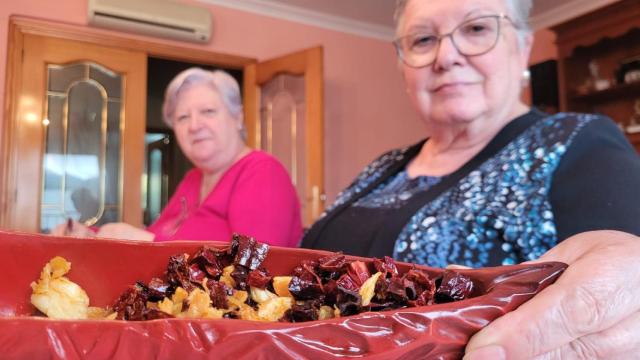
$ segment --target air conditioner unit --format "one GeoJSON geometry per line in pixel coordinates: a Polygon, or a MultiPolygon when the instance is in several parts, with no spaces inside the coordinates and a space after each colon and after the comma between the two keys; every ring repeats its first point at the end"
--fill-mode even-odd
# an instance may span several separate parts
{"type": "Polygon", "coordinates": [[[212,21],[209,9],[186,4],[178,3],[167,0],[89,0],[88,13],[88,20],[89,24],[101,27],[124,31],[128,31],[148,35],[197,42],[207,42],[210,38],[212,21]]]}

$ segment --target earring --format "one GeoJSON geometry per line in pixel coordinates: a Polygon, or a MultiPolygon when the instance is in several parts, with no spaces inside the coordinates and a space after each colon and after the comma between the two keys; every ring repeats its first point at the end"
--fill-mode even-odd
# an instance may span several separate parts
{"type": "Polygon", "coordinates": [[[248,139],[247,138],[247,131],[244,122],[240,122],[238,126],[238,130],[241,138],[244,140],[248,139]]]}
{"type": "Polygon", "coordinates": [[[521,81],[521,87],[524,88],[530,86],[531,74],[529,70],[527,69],[523,71],[521,81]]]}

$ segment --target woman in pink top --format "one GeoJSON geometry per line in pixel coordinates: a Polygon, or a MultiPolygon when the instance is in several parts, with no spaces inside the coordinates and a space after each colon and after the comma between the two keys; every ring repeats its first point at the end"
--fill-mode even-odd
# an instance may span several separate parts
{"type": "Polygon", "coordinates": [[[163,241],[175,239],[195,239],[228,240],[233,232],[250,235],[261,241],[274,245],[289,246],[296,246],[301,235],[300,214],[298,210],[298,202],[287,172],[279,162],[266,153],[259,151],[250,151],[228,168],[214,188],[201,200],[200,195],[203,182],[203,172],[199,169],[192,169],[182,181],[170,201],[157,220],[146,230],[155,234],[155,241],[163,241]]]}
{"type": "MultiPolygon", "coordinates": [[[[167,87],[163,109],[164,120],[173,129],[180,147],[195,168],[188,172],[157,221],[145,230],[123,223],[109,223],[99,228],[95,236],[122,239],[158,241],[177,240],[229,240],[234,232],[251,236],[262,242],[283,246],[297,246],[302,232],[299,203],[293,186],[286,170],[276,159],[266,153],[249,149],[244,141],[242,106],[238,84],[231,76],[222,71],[209,72],[198,68],[191,68],[177,75],[167,87]]],[[[71,235],[62,224],[51,232],[57,235],[87,236],[91,230],[75,222],[71,235]]]]}

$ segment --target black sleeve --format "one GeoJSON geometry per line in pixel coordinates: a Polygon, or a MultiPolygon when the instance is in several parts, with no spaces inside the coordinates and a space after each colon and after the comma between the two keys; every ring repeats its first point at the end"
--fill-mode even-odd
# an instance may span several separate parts
{"type": "Polygon", "coordinates": [[[577,133],[575,138],[560,163],[553,177],[550,194],[550,201],[553,209],[559,241],[578,233],[594,230],[617,230],[640,235],[640,158],[634,149],[614,123],[608,118],[599,117],[593,120],[577,133]]]}

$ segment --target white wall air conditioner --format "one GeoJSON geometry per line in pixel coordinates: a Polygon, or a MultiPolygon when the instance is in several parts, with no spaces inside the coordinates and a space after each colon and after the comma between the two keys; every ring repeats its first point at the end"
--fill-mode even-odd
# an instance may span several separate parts
{"type": "Polygon", "coordinates": [[[89,24],[101,27],[123,31],[161,37],[197,42],[208,42],[210,38],[212,25],[211,14],[208,8],[173,2],[168,0],[89,0],[88,13],[88,20],[89,24]]]}

